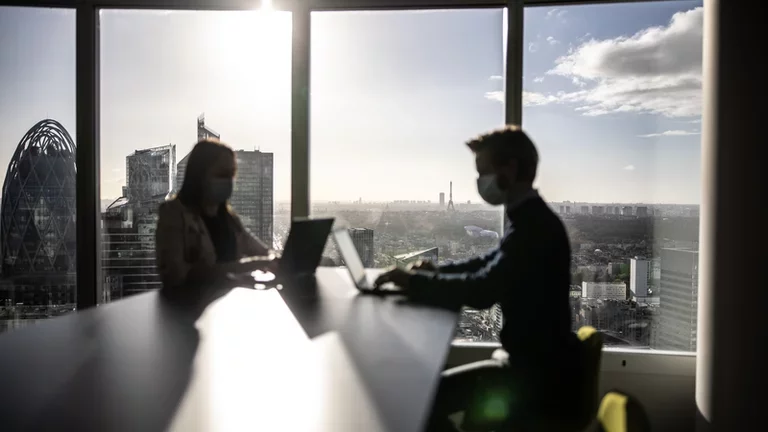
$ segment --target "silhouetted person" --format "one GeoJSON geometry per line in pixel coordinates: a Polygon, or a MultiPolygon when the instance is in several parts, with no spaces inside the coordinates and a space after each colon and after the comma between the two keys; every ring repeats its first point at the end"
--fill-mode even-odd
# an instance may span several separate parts
{"type": "Polygon", "coordinates": [[[253,280],[249,275],[249,271],[267,267],[273,262],[268,260],[245,265],[238,262],[240,258],[252,256],[269,256],[273,253],[263,242],[249,233],[228,203],[232,193],[236,167],[236,158],[231,148],[215,140],[205,140],[196,144],[189,156],[182,187],[177,196],[161,205],[156,233],[156,253],[158,270],[166,292],[192,293],[202,287],[212,286],[216,288],[241,284],[253,286],[253,280]]]}
{"type": "Polygon", "coordinates": [[[535,411],[548,407],[552,409],[546,416],[565,415],[569,399],[579,394],[574,378],[578,371],[578,339],[572,331],[569,304],[570,264],[570,245],[564,226],[532,186],[537,172],[538,152],[529,137],[518,127],[511,126],[481,136],[467,143],[474,154],[478,174],[477,185],[480,196],[491,205],[505,205],[510,224],[498,247],[485,255],[437,267],[427,262],[418,263],[407,269],[392,269],[378,277],[377,285],[392,282],[401,287],[411,301],[455,308],[463,306],[484,310],[500,302],[504,319],[500,337],[503,349],[496,351],[491,359],[445,371],[436,398],[429,430],[453,430],[446,417],[459,410],[481,415],[472,421],[483,422],[483,412],[492,417],[488,407],[522,422],[537,415],[535,411]]]}

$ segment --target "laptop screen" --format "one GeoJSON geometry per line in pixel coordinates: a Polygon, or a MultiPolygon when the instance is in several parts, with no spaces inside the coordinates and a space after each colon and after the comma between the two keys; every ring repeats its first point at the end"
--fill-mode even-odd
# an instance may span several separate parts
{"type": "Polygon", "coordinates": [[[345,229],[339,229],[334,232],[334,237],[338,249],[355,283],[359,285],[367,280],[363,263],[347,230],[345,229]]]}

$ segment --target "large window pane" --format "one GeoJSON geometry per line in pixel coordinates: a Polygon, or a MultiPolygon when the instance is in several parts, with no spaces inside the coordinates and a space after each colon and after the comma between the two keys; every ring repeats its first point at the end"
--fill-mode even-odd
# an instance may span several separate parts
{"type": "Polygon", "coordinates": [[[75,310],[76,280],[76,258],[75,197],[76,193],[75,134],[75,10],[0,7],[0,160],[7,169],[4,177],[0,215],[0,253],[3,257],[0,272],[0,332],[24,326],[41,319],[57,316],[75,310]]]}
{"type": "Polygon", "coordinates": [[[161,287],[155,266],[154,239],[158,205],[181,188],[188,154],[198,139],[215,136],[236,149],[238,168],[231,204],[249,230],[270,245],[282,245],[289,215],[290,177],[291,20],[289,12],[212,12],[103,10],[100,15],[101,62],[101,177],[104,302],[161,287]]]}
{"type": "Polygon", "coordinates": [[[526,9],[525,17],[524,126],[539,146],[541,158],[538,187],[567,225],[573,246],[573,326],[592,325],[606,332],[607,345],[690,351],[695,351],[698,283],[698,236],[700,189],[700,142],[702,14],[701,2],[684,1],[526,9]]]}
{"type": "MultiPolygon", "coordinates": [[[[497,245],[502,228],[501,210],[483,204],[476,191],[474,158],[464,144],[467,139],[503,124],[502,90],[504,65],[503,10],[499,9],[478,10],[370,12],[320,12],[312,14],[311,117],[311,190],[313,215],[335,215],[338,225],[349,228],[367,267],[381,267],[422,257],[444,262],[478,255],[497,245]]],[[[490,341],[496,338],[500,316],[496,307],[490,311],[465,311],[456,338],[467,341],[490,341]]],[[[342,264],[330,243],[327,252],[330,259],[342,264]]]]}

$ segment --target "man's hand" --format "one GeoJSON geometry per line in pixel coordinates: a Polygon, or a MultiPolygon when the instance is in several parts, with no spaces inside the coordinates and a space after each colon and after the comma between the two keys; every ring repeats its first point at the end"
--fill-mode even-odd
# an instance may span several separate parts
{"type": "Polygon", "coordinates": [[[415,262],[408,265],[407,268],[409,270],[418,270],[436,272],[437,268],[431,261],[427,260],[419,260],[415,262]]]}
{"type": "Polygon", "coordinates": [[[377,278],[374,284],[374,288],[378,288],[387,283],[392,283],[404,290],[408,290],[410,278],[413,274],[412,271],[396,267],[392,267],[377,278]]]}

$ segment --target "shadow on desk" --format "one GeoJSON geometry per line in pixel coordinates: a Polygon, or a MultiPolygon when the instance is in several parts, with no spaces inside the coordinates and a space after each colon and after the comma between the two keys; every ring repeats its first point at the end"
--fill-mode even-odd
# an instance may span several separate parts
{"type": "Polygon", "coordinates": [[[187,296],[167,296],[152,292],[31,326],[5,335],[0,340],[0,380],[4,388],[0,403],[1,430],[158,431],[167,429],[187,388],[192,372],[192,363],[199,344],[199,336],[194,324],[207,303],[218,297],[210,296],[204,300],[187,296]]]}

